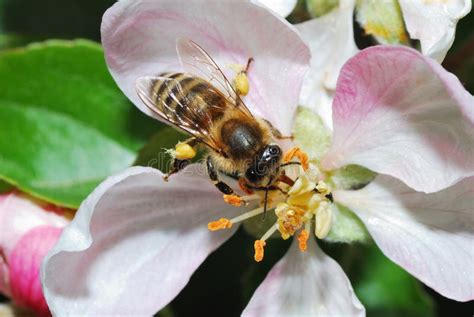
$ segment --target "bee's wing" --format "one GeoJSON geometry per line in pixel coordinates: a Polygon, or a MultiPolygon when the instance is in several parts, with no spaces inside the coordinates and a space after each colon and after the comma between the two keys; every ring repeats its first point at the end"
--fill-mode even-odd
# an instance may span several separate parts
{"type": "Polygon", "coordinates": [[[159,77],[147,76],[139,78],[136,82],[136,86],[137,94],[146,106],[163,119],[172,125],[182,130],[195,137],[200,141],[220,153],[220,144],[211,133],[212,119],[208,112],[203,112],[193,106],[192,100],[187,97],[179,81],[172,78],[164,77],[159,77]],[[162,85],[166,85],[162,88],[167,90],[169,94],[158,94],[157,92],[162,85]],[[175,111],[178,106],[181,110],[179,112],[175,111]]]}
{"type": "Polygon", "coordinates": [[[220,90],[228,101],[230,103],[236,106],[241,111],[253,119],[253,115],[235,91],[232,85],[217,64],[203,48],[193,41],[186,38],[179,38],[177,41],[177,48],[180,55],[181,63],[185,67],[185,71],[201,78],[211,83],[215,87],[220,90]]]}

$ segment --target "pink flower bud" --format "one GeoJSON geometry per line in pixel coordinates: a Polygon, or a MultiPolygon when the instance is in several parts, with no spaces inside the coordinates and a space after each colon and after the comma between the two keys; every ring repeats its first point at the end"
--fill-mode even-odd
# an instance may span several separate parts
{"type": "Polygon", "coordinates": [[[57,208],[50,208],[46,205],[24,194],[14,191],[0,196],[0,292],[11,298],[16,305],[30,309],[40,316],[49,315],[49,310],[43,295],[39,273],[42,260],[59,238],[63,227],[69,222],[64,216],[64,211],[57,208]]]}

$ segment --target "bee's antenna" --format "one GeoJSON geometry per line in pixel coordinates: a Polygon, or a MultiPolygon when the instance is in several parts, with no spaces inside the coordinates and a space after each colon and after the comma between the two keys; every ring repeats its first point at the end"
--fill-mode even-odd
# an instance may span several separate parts
{"type": "Polygon", "coordinates": [[[271,178],[270,178],[267,184],[267,186],[265,186],[264,204],[264,208],[263,213],[262,220],[265,220],[266,216],[268,200],[268,192],[270,188],[273,181],[273,177],[271,178]]]}
{"type": "Polygon", "coordinates": [[[268,195],[269,187],[266,187],[265,189],[264,202],[264,206],[262,220],[265,220],[266,216],[267,208],[268,199],[268,195]]]}

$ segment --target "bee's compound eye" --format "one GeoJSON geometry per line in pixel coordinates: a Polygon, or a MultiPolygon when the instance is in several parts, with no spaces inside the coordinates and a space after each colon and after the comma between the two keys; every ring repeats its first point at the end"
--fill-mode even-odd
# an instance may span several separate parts
{"type": "Polygon", "coordinates": [[[278,145],[270,145],[269,148],[269,152],[272,156],[276,156],[280,154],[281,152],[281,151],[278,145]]]}
{"type": "Polygon", "coordinates": [[[253,183],[257,182],[260,178],[260,176],[255,169],[251,168],[249,168],[246,172],[245,176],[247,179],[248,180],[253,183]]]}

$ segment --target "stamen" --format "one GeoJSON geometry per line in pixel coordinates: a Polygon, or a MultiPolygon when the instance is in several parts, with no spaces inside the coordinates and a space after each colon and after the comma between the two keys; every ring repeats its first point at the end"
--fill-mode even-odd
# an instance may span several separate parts
{"type": "Polygon", "coordinates": [[[211,231],[215,231],[224,229],[228,229],[232,227],[232,221],[226,218],[222,218],[218,220],[213,222],[208,223],[208,229],[211,231]]]}
{"type": "Polygon", "coordinates": [[[315,235],[320,239],[324,239],[328,234],[330,230],[332,222],[332,210],[329,206],[328,202],[326,201],[322,201],[317,209],[315,217],[315,235]]]}
{"type": "Polygon", "coordinates": [[[278,224],[276,223],[261,237],[263,238],[259,239],[264,241],[268,239],[272,234],[273,236],[273,233],[277,231],[278,227],[278,224]]]}
{"type": "Polygon", "coordinates": [[[227,229],[231,228],[233,224],[237,223],[260,214],[263,212],[263,207],[260,207],[245,213],[229,220],[230,219],[224,218],[220,218],[219,220],[208,223],[208,229],[211,231],[215,231],[220,230],[227,229]]]}
{"type": "Polygon", "coordinates": [[[233,223],[237,223],[247,219],[258,215],[262,213],[264,208],[262,207],[258,207],[260,208],[257,208],[248,212],[244,213],[243,214],[231,219],[230,221],[233,223]]]}
{"type": "Polygon", "coordinates": [[[303,175],[299,177],[298,178],[294,184],[288,192],[289,196],[294,195],[303,194],[311,191],[317,186],[315,182],[311,181],[307,175],[303,175]]]}
{"type": "Polygon", "coordinates": [[[241,196],[239,196],[234,194],[228,195],[226,194],[222,196],[225,202],[231,205],[239,207],[247,203],[246,202],[241,196]]]}
{"type": "Polygon", "coordinates": [[[285,154],[283,159],[284,163],[290,162],[294,157],[297,157],[301,163],[302,166],[304,171],[308,170],[309,165],[309,159],[307,155],[307,154],[302,151],[297,147],[294,147],[291,149],[285,154]]]}
{"type": "Polygon", "coordinates": [[[291,237],[303,224],[304,220],[305,210],[296,206],[292,206],[285,203],[280,203],[275,210],[275,214],[276,214],[278,218],[277,222],[279,230],[283,239],[285,240],[291,237]]]}
{"type": "Polygon", "coordinates": [[[324,196],[330,194],[330,189],[328,185],[323,181],[319,181],[317,185],[316,186],[316,190],[321,194],[324,196]]]}
{"type": "Polygon", "coordinates": [[[266,244],[265,240],[266,241],[278,228],[278,224],[276,222],[262,237],[260,240],[256,240],[254,243],[254,247],[255,251],[254,258],[256,262],[259,262],[263,260],[264,254],[264,247],[266,244]]]}
{"type": "Polygon", "coordinates": [[[256,240],[254,243],[254,247],[255,251],[254,256],[255,261],[258,262],[262,261],[264,256],[264,247],[266,244],[266,242],[261,240],[256,240]]]}
{"type": "Polygon", "coordinates": [[[307,249],[307,243],[309,236],[309,232],[305,229],[303,229],[298,236],[299,247],[300,251],[305,252],[307,249]]]}

